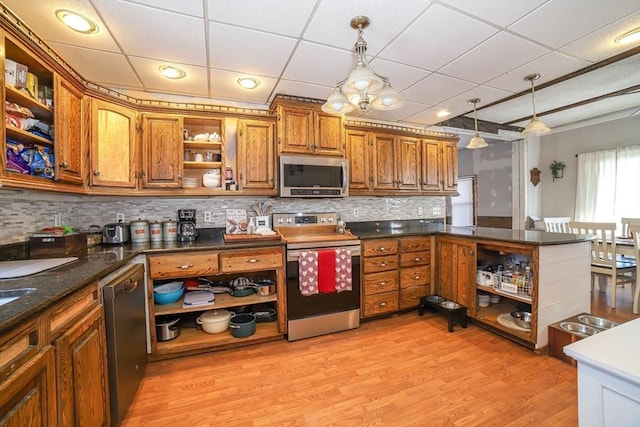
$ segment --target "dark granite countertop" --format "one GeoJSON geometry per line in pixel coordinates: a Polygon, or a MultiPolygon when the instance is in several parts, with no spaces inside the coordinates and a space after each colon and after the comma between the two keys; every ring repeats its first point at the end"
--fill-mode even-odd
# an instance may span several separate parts
{"type": "Polygon", "coordinates": [[[77,261],[40,273],[20,278],[0,280],[0,290],[23,288],[35,288],[36,290],[0,307],[0,335],[36,315],[40,312],[66,296],[100,279],[124,266],[137,255],[181,251],[222,250],[276,246],[285,244],[278,240],[253,241],[238,243],[228,243],[224,241],[221,230],[211,229],[209,231],[199,230],[202,234],[195,242],[180,242],[174,243],[166,242],[150,244],[104,245],[90,248],[88,255],[80,257],[77,261]]]}

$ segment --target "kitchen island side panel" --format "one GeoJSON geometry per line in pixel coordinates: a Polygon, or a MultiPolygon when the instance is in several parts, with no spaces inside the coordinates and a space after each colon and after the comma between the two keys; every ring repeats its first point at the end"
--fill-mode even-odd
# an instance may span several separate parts
{"type": "Polygon", "coordinates": [[[539,246],[538,310],[538,323],[536,348],[541,348],[548,345],[548,325],[580,313],[591,311],[590,243],[586,241],[571,244],[539,246]]]}

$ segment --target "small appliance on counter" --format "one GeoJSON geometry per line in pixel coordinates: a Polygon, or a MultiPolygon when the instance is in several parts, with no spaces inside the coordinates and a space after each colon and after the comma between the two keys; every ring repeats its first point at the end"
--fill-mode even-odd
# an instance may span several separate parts
{"type": "Polygon", "coordinates": [[[195,241],[197,236],[196,219],[196,209],[182,209],[178,211],[178,241],[195,241]]]}
{"type": "Polygon", "coordinates": [[[112,223],[110,224],[106,224],[103,228],[103,244],[121,244],[129,242],[130,238],[130,223],[112,223]]]}

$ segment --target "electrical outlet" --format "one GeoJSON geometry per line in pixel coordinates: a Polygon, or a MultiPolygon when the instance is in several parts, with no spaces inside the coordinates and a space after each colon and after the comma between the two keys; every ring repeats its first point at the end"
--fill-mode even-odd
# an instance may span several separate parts
{"type": "Polygon", "coordinates": [[[62,214],[54,214],[54,226],[61,226],[62,224],[62,214]]]}
{"type": "Polygon", "coordinates": [[[442,215],[442,208],[440,207],[433,207],[432,211],[433,215],[442,215]]]}
{"type": "Polygon", "coordinates": [[[418,215],[421,215],[419,216],[423,215],[423,209],[422,207],[418,207],[418,215]]]}
{"type": "Polygon", "coordinates": [[[359,210],[358,208],[354,208],[353,211],[353,217],[359,217],[359,210]]]}
{"type": "Polygon", "coordinates": [[[212,216],[212,212],[210,211],[205,211],[204,214],[204,222],[211,222],[213,221],[212,216]]]}
{"type": "Polygon", "coordinates": [[[121,223],[122,223],[126,220],[125,219],[124,213],[116,213],[116,222],[121,223]]]}

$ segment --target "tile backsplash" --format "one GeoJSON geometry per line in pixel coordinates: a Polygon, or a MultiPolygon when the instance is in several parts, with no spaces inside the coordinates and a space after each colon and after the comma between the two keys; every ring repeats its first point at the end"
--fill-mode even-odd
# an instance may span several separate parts
{"type": "Polygon", "coordinates": [[[228,197],[223,196],[208,198],[115,197],[98,196],[79,196],[23,190],[12,190],[0,189],[0,216],[3,226],[0,232],[0,244],[18,243],[28,240],[28,234],[54,224],[55,215],[59,215],[62,224],[83,230],[94,224],[101,227],[106,224],[116,222],[116,213],[124,213],[125,222],[140,219],[159,221],[177,218],[177,209],[196,209],[197,228],[224,227],[225,209],[247,209],[251,215],[251,205],[262,200],[272,204],[273,212],[336,212],[347,222],[404,219],[437,218],[443,217],[445,213],[445,197],[437,196],[381,197],[351,197],[340,199],[260,198],[242,196],[228,197]],[[212,222],[204,222],[204,211],[212,212],[212,222]]]}

